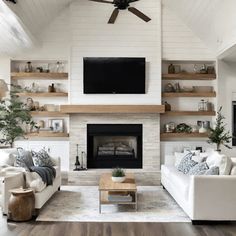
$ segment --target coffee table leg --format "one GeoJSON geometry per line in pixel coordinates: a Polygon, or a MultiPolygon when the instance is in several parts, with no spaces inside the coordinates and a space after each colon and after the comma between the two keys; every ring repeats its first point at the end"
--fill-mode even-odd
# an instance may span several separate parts
{"type": "Polygon", "coordinates": [[[99,191],[99,213],[101,213],[101,191],[99,191]]]}

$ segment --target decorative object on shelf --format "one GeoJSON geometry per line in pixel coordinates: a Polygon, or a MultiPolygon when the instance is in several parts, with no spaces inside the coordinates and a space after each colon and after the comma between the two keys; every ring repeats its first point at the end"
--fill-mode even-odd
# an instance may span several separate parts
{"type": "Polygon", "coordinates": [[[113,169],[112,173],[112,177],[111,177],[113,182],[121,183],[125,181],[125,171],[123,169],[119,168],[114,168],[116,169],[113,169]]]}
{"type": "Polygon", "coordinates": [[[175,70],[175,74],[181,73],[181,66],[179,65],[174,65],[175,70]]]}
{"type": "Polygon", "coordinates": [[[175,74],[175,66],[172,64],[171,63],[168,67],[168,73],[171,74],[175,74]]]}
{"type": "Polygon", "coordinates": [[[177,93],[181,92],[181,89],[179,83],[175,83],[175,92],[177,92],[177,93]]]}
{"type": "Polygon", "coordinates": [[[36,72],[42,73],[43,71],[43,67],[37,67],[36,70],[36,72]]]}
{"type": "Polygon", "coordinates": [[[198,104],[198,111],[205,111],[205,100],[203,99],[202,98],[198,104]]]}
{"type": "Polygon", "coordinates": [[[25,130],[23,129],[22,125],[25,125],[30,126],[30,130],[34,127],[38,128],[37,127],[35,123],[32,119],[32,117],[29,110],[25,108],[25,104],[22,103],[17,96],[11,93],[9,99],[7,99],[1,100],[0,105],[0,128],[2,136],[0,142],[10,146],[13,147],[14,142],[17,138],[24,137],[26,134],[25,130]]]}
{"type": "Polygon", "coordinates": [[[202,126],[208,131],[210,127],[210,121],[197,121],[197,125],[199,128],[199,130],[202,126]]]}
{"type": "Polygon", "coordinates": [[[201,75],[202,74],[206,74],[207,73],[207,69],[205,64],[203,64],[200,70],[201,75]]]}
{"type": "Polygon", "coordinates": [[[217,151],[221,151],[221,145],[222,145],[229,149],[232,149],[228,144],[231,142],[232,138],[229,131],[226,130],[226,125],[224,122],[225,117],[222,114],[222,106],[221,106],[218,111],[217,114],[215,127],[214,128],[210,128],[209,137],[208,135],[209,140],[207,142],[210,144],[216,144],[216,149],[217,151]]]}
{"type": "Polygon", "coordinates": [[[184,123],[180,123],[182,124],[178,124],[176,127],[175,131],[178,133],[191,133],[192,131],[192,127],[184,123]]]}
{"type": "Polygon", "coordinates": [[[38,121],[37,125],[39,128],[40,129],[46,128],[45,127],[45,121],[43,120],[39,120],[41,121],[38,121]]]}
{"type": "Polygon", "coordinates": [[[39,102],[38,101],[34,101],[34,107],[35,111],[39,111],[40,105],[39,107],[39,102]]]}
{"type": "Polygon", "coordinates": [[[193,69],[193,70],[195,73],[199,73],[200,71],[199,65],[198,64],[194,64],[193,69]]]}
{"type": "Polygon", "coordinates": [[[57,111],[57,106],[54,104],[45,104],[44,107],[46,111],[52,112],[57,111]]]}
{"type": "Polygon", "coordinates": [[[164,103],[165,107],[165,111],[171,111],[171,106],[166,100],[164,103]]]}
{"type": "Polygon", "coordinates": [[[164,88],[164,91],[167,92],[175,92],[175,88],[174,87],[171,83],[167,83],[164,88]]]}
{"type": "Polygon", "coordinates": [[[48,92],[52,93],[55,92],[56,92],[56,90],[53,82],[52,84],[48,86],[48,92]]]}
{"type": "Polygon", "coordinates": [[[211,92],[213,92],[213,86],[193,86],[193,91],[197,93],[200,92],[198,93],[202,92],[206,93],[211,92]]]}
{"type": "Polygon", "coordinates": [[[164,125],[164,132],[167,133],[173,133],[175,130],[175,126],[176,126],[174,122],[170,122],[164,125]]]}
{"type": "Polygon", "coordinates": [[[192,128],[192,132],[195,133],[199,132],[198,126],[196,125],[192,125],[191,128],[192,128]]]}
{"type": "Polygon", "coordinates": [[[207,128],[204,127],[204,122],[202,122],[202,124],[199,130],[199,133],[207,133],[208,132],[207,128]]]}
{"type": "Polygon", "coordinates": [[[33,99],[29,97],[29,98],[26,99],[25,109],[27,109],[29,111],[35,111],[35,108],[33,99]]]}
{"type": "Polygon", "coordinates": [[[25,72],[29,73],[33,72],[33,70],[32,63],[29,61],[28,61],[25,67],[25,72]]]}
{"type": "Polygon", "coordinates": [[[183,86],[181,90],[183,92],[193,92],[193,86],[183,86]]]}
{"type": "Polygon", "coordinates": [[[0,99],[6,96],[6,92],[8,91],[8,87],[6,82],[2,79],[0,79],[0,99]]]}
{"type": "Polygon", "coordinates": [[[52,131],[55,132],[62,132],[60,133],[64,132],[64,120],[62,119],[52,119],[50,120],[49,121],[49,126],[50,126],[52,131]]]}
{"type": "Polygon", "coordinates": [[[207,74],[215,74],[215,70],[214,66],[208,66],[207,69],[207,74]]]}

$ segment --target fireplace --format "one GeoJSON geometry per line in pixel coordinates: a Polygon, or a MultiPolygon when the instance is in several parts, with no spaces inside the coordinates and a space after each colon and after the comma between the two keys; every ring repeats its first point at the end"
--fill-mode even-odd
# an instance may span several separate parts
{"type": "Polygon", "coordinates": [[[143,137],[142,132],[142,124],[87,124],[87,168],[112,168],[116,167],[127,168],[142,168],[142,141],[143,137]]]}

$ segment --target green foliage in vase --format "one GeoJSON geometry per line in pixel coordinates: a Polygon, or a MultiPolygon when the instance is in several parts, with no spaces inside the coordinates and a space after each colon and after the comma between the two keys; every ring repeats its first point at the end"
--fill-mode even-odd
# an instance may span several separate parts
{"type": "Polygon", "coordinates": [[[223,120],[226,118],[222,115],[221,110],[222,112],[222,108],[221,106],[217,113],[216,122],[216,124],[214,128],[210,128],[210,132],[208,137],[209,139],[207,142],[211,144],[216,144],[217,151],[220,151],[221,144],[222,145],[230,149],[232,148],[228,145],[231,142],[232,136],[231,136],[229,131],[226,131],[226,127],[225,129],[226,123],[225,125],[223,120]]]}
{"type": "Polygon", "coordinates": [[[32,119],[32,117],[29,110],[26,109],[24,105],[14,93],[11,93],[10,98],[7,98],[0,100],[0,133],[1,137],[0,142],[6,145],[10,145],[12,147],[14,142],[17,138],[24,137],[26,133],[23,127],[24,125],[28,125],[31,128],[36,127],[35,123],[32,119]]]}
{"type": "Polygon", "coordinates": [[[114,168],[116,169],[113,169],[112,173],[112,177],[124,177],[125,175],[125,173],[123,169],[119,168],[114,168]]]}

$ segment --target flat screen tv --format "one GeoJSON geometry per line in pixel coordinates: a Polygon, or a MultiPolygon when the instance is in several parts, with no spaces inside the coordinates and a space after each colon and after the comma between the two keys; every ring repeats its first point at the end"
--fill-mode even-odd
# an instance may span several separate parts
{"type": "Polygon", "coordinates": [[[84,92],[86,94],[145,94],[145,58],[113,58],[85,57],[84,60],[84,78],[83,76],[84,92]]]}

